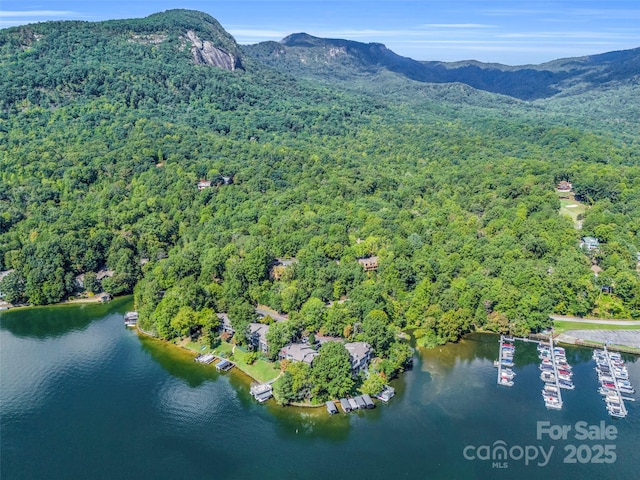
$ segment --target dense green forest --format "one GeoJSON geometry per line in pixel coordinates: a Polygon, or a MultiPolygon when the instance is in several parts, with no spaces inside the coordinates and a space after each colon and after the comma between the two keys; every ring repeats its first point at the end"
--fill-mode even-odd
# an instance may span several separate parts
{"type": "MultiPolygon", "coordinates": [[[[272,325],[270,355],[301,334],[320,333],[369,342],[385,362],[379,369],[389,375],[400,369],[407,353],[395,333],[410,328],[424,346],[453,341],[474,328],[521,333],[549,326],[549,313],[640,318],[640,277],[636,268],[640,246],[640,143],[625,131],[624,122],[581,120],[580,112],[562,116],[570,97],[533,104],[455,84],[430,86],[399,78],[361,89],[299,78],[265,65],[240,46],[208,15],[187,11],[172,11],[142,19],[104,22],[52,22],[0,30],[0,270],[12,270],[0,284],[0,290],[8,302],[40,305],[62,301],[80,290],[75,278],[84,273],[84,289],[105,290],[115,295],[134,292],[142,327],[166,339],[214,330],[218,322],[215,312],[227,312],[237,333],[255,319],[254,307],[261,303],[291,316],[287,322],[272,325]],[[234,56],[237,68],[230,70],[194,63],[188,29],[234,56]],[[571,180],[577,198],[588,205],[580,230],[559,212],[560,201],[554,187],[561,180],[571,180]],[[599,238],[600,250],[589,254],[578,245],[585,234],[599,238]],[[269,274],[276,257],[297,259],[276,277],[269,274]],[[378,270],[365,272],[357,259],[378,256],[378,270]],[[199,179],[211,180],[211,187],[197,190],[199,179]],[[98,282],[98,273],[106,269],[113,273],[98,282]],[[613,286],[613,294],[602,295],[603,285],[613,286]],[[597,264],[602,270],[596,278],[590,268],[597,264]],[[387,87],[402,89],[395,96],[387,87]]],[[[591,95],[616,96],[609,90],[591,95]]]]}

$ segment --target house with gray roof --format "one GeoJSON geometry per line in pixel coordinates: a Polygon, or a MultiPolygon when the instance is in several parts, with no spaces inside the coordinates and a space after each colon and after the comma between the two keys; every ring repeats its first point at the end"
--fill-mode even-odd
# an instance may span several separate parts
{"type": "Polygon", "coordinates": [[[589,236],[585,236],[587,237],[583,237],[580,246],[585,248],[588,251],[597,251],[599,248],[599,241],[597,238],[589,236]]]}
{"type": "Polygon", "coordinates": [[[304,362],[310,365],[319,353],[310,346],[311,345],[300,343],[292,343],[282,348],[279,354],[279,358],[294,361],[304,362]]]}
{"type": "Polygon", "coordinates": [[[269,329],[269,325],[254,322],[249,324],[249,328],[248,337],[249,342],[254,349],[267,353],[268,351],[268,346],[266,338],[266,334],[269,329]]]}
{"type": "Polygon", "coordinates": [[[370,361],[373,356],[373,348],[366,342],[351,342],[344,345],[351,357],[351,364],[353,373],[357,374],[364,370],[366,370],[370,361]]]}
{"type": "Polygon", "coordinates": [[[226,333],[233,335],[235,331],[232,326],[227,314],[225,313],[216,313],[216,315],[220,321],[220,327],[221,332],[226,333]]]}

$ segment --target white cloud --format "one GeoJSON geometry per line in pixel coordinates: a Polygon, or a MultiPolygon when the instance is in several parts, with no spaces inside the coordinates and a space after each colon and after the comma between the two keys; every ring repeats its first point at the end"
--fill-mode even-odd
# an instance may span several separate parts
{"type": "Polygon", "coordinates": [[[470,23],[463,23],[457,24],[454,23],[450,24],[427,24],[423,25],[424,27],[435,28],[443,28],[462,29],[471,28],[469,29],[478,28],[494,28],[495,25],[484,24],[470,23]]]}
{"type": "Polygon", "coordinates": [[[70,16],[77,16],[78,14],[72,11],[54,10],[31,10],[27,11],[0,11],[0,17],[5,18],[3,17],[16,18],[16,17],[23,18],[45,17],[70,16]]]}

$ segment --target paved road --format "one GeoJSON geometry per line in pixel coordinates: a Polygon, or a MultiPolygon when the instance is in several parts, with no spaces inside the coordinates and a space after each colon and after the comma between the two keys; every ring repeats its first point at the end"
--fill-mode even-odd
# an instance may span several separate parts
{"type": "Polygon", "coordinates": [[[265,316],[269,316],[278,322],[287,320],[289,316],[280,314],[273,310],[267,307],[263,306],[257,306],[259,307],[255,308],[255,312],[261,315],[265,316]]]}
{"type": "Polygon", "coordinates": [[[626,320],[596,319],[598,318],[581,318],[577,317],[561,316],[552,315],[549,317],[555,320],[567,321],[571,322],[593,324],[607,324],[614,325],[627,326],[640,325],[640,321],[626,320]]]}

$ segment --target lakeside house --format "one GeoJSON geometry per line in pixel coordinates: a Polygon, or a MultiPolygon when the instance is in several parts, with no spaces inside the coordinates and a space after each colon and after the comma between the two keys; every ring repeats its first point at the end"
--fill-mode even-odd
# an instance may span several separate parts
{"type": "Polygon", "coordinates": [[[279,358],[293,361],[299,361],[312,365],[314,358],[320,354],[309,345],[301,343],[292,343],[282,348],[279,354],[279,358]]]}
{"type": "Polygon", "coordinates": [[[216,315],[220,321],[220,331],[223,333],[227,333],[231,335],[232,335],[236,332],[235,331],[232,326],[228,316],[226,313],[216,313],[216,315]]]}
{"type": "Polygon", "coordinates": [[[344,345],[351,357],[351,365],[353,374],[356,375],[362,371],[367,369],[370,361],[373,356],[373,348],[366,342],[351,342],[344,345]]]}
{"type": "Polygon", "coordinates": [[[112,300],[112,296],[108,293],[105,292],[101,294],[100,293],[99,300],[101,303],[105,303],[110,301],[112,300]]]}
{"type": "Polygon", "coordinates": [[[102,280],[106,278],[110,278],[114,276],[115,272],[114,270],[110,270],[106,268],[102,269],[96,273],[96,279],[101,282],[102,280]]]}
{"type": "Polygon", "coordinates": [[[581,241],[580,247],[584,247],[587,251],[591,252],[592,251],[598,251],[600,246],[599,241],[597,238],[591,236],[587,236],[582,238],[582,243],[581,241]]]}
{"type": "Polygon", "coordinates": [[[247,336],[250,345],[255,349],[263,352],[264,353],[268,353],[268,344],[266,338],[266,334],[269,329],[269,325],[258,323],[249,323],[249,332],[247,336]]]}

